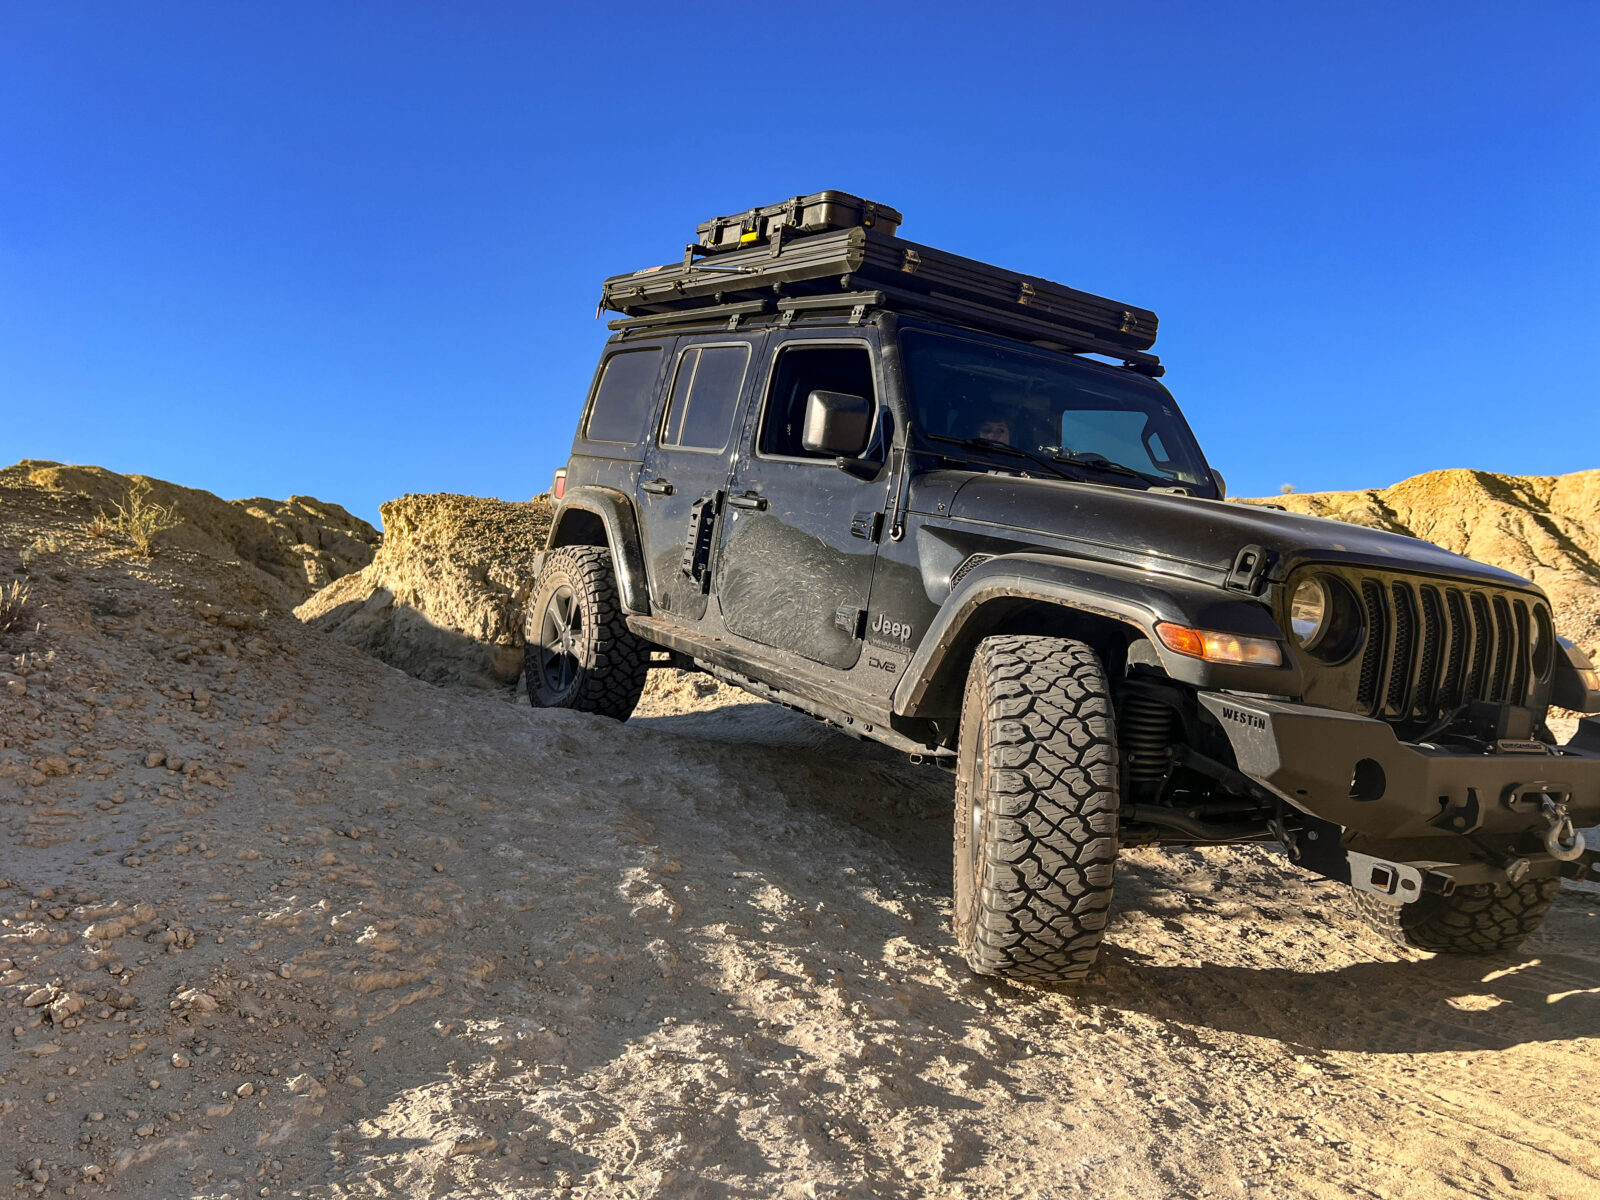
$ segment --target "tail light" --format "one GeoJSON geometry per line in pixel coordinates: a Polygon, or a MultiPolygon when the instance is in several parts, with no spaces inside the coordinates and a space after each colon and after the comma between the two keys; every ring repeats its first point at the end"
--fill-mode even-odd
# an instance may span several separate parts
{"type": "Polygon", "coordinates": [[[566,484],[567,468],[562,468],[555,472],[552,488],[552,496],[558,501],[563,500],[566,484]]]}

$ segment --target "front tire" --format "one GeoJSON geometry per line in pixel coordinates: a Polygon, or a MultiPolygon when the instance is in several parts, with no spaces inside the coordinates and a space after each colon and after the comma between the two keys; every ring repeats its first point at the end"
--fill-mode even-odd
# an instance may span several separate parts
{"type": "Polygon", "coordinates": [[[537,708],[568,708],[626,720],[636,707],[648,676],[651,645],[628,630],[608,549],[573,545],[549,553],[526,605],[524,671],[530,703],[537,708]]]}
{"type": "Polygon", "coordinates": [[[1512,950],[1539,928],[1561,888],[1559,876],[1513,884],[1483,884],[1458,886],[1450,897],[1428,892],[1412,902],[1399,907],[1357,890],[1356,902],[1371,926],[1390,940],[1413,949],[1452,954],[1494,954],[1512,950]]]}
{"type": "Polygon", "coordinates": [[[1049,637],[1000,636],[980,642],[969,671],[958,742],[953,923],[961,950],[974,972],[1028,982],[1074,981],[1086,977],[1095,962],[1112,895],[1119,799],[1114,715],[1105,673],[1094,651],[1081,642],[1049,637]]]}

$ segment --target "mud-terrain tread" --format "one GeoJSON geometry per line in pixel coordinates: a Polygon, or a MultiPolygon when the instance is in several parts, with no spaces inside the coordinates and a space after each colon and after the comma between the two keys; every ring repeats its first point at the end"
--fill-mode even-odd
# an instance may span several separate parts
{"type": "Polygon", "coordinates": [[[1512,950],[1539,927],[1560,890],[1559,877],[1499,885],[1485,884],[1458,887],[1449,898],[1430,892],[1404,907],[1386,903],[1364,892],[1354,892],[1359,909],[1376,930],[1398,944],[1425,951],[1454,954],[1491,954],[1512,950]]]}
{"type": "MultiPolygon", "coordinates": [[[[1118,774],[1114,715],[1103,666],[1088,645],[1066,639],[1031,636],[1001,636],[983,640],[973,658],[965,701],[985,709],[962,733],[978,727],[987,749],[984,778],[972,777],[972,787],[985,790],[985,810],[981,882],[954,915],[958,936],[972,970],[1022,981],[1051,982],[1081,980],[1093,967],[1109,910],[1117,850],[1118,774]]],[[[970,810],[958,800],[956,851],[958,877],[966,844],[970,810]]]]}
{"type": "Polygon", "coordinates": [[[583,605],[591,661],[580,668],[575,694],[560,704],[542,705],[532,637],[526,639],[531,649],[525,654],[524,673],[530,703],[535,707],[559,706],[625,721],[635,710],[647,680],[652,646],[628,629],[609,548],[571,545],[548,553],[526,607],[528,626],[542,615],[548,589],[563,573],[583,605]]]}

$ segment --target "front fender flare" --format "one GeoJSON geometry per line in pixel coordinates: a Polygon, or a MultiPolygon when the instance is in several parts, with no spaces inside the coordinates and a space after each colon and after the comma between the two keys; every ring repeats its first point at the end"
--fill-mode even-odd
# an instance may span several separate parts
{"type": "Polygon", "coordinates": [[[994,627],[993,613],[1016,608],[1016,600],[1053,605],[1127,625],[1132,633],[1149,638],[1168,674],[1174,679],[1215,690],[1235,690],[1282,696],[1298,696],[1302,690],[1301,671],[1286,657],[1283,667],[1231,666],[1211,663],[1170,652],[1153,633],[1157,622],[1171,622],[1224,633],[1284,640],[1267,607],[1257,600],[1218,588],[1137,568],[1038,553],[999,555],[973,569],[950,595],[914,655],[894,694],[893,711],[901,717],[952,717],[959,709],[967,662],[978,640],[994,627]]]}
{"type": "Polygon", "coordinates": [[[604,529],[607,544],[611,552],[622,604],[625,611],[639,615],[650,615],[648,580],[635,510],[631,498],[618,490],[594,485],[579,485],[568,489],[553,517],[547,540],[546,552],[570,543],[562,538],[573,513],[584,512],[598,518],[604,529]]]}

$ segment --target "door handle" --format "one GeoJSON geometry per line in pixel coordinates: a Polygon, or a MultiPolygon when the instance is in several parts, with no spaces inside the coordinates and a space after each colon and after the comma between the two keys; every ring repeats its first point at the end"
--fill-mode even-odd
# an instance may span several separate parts
{"type": "Polygon", "coordinates": [[[753,491],[746,492],[729,497],[728,503],[738,508],[757,511],[765,510],[768,506],[768,502],[765,497],[753,491]]]}
{"type": "Polygon", "coordinates": [[[675,489],[672,484],[662,477],[654,480],[643,482],[640,486],[642,491],[650,494],[666,496],[672,495],[675,489]]]}

